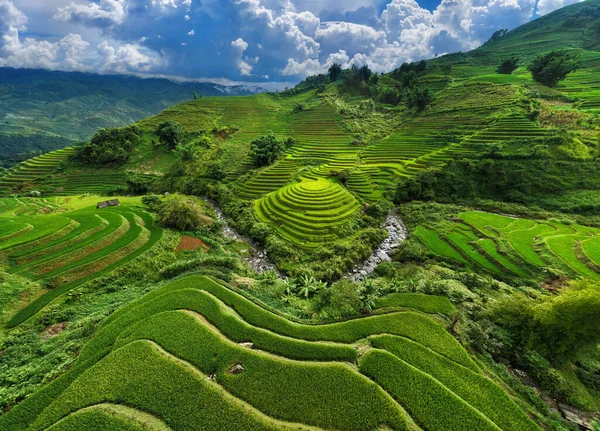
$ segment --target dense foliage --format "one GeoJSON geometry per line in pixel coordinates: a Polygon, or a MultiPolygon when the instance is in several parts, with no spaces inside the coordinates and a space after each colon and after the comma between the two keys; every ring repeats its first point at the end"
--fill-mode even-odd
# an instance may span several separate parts
{"type": "Polygon", "coordinates": [[[497,73],[500,74],[506,74],[510,75],[511,74],[516,70],[518,69],[519,65],[519,59],[517,58],[511,58],[503,61],[497,69],[497,73]]]}
{"type": "Polygon", "coordinates": [[[129,158],[134,146],[138,141],[140,137],[140,129],[136,126],[129,126],[129,127],[110,129],[103,129],[96,133],[89,142],[80,148],[77,157],[81,161],[86,164],[99,166],[107,164],[124,164],[129,158]]]}
{"type": "Polygon", "coordinates": [[[580,65],[580,54],[563,51],[553,51],[549,53],[535,58],[533,62],[529,67],[531,73],[534,80],[550,87],[554,86],[565,79],[567,75],[575,71],[580,65]]]}
{"type": "Polygon", "coordinates": [[[178,146],[182,138],[183,130],[180,124],[174,121],[170,120],[160,124],[157,128],[155,132],[159,138],[161,143],[165,145],[168,149],[173,150],[178,146]]]}
{"type": "Polygon", "coordinates": [[[278,139],[274,133],[269,133],[271,134],[261,136],[253,140],[250,144],[250,155],[257,167],[266,166],[271,164],[288,148],[293,145],[293,141],[289,138],[284,141],[278,139]]]}

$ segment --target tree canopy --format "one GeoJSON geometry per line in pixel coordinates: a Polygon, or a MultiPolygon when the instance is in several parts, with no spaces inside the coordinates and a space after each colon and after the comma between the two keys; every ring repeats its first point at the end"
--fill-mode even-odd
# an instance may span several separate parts
{"type": "Polygon", "coordinates": [[[331,83],[337,81],[340,76],[342,72],[342,66],[339,64],[335,63],[329,68],[328,72],[331,83]]]}
{"type": "Polygon", "coordinates": [[[286,147],[292,146],[293,141],[289,139],[285,142],[279,139],[271,132],[270,134],[261,136],[252,141],[250,145],[250,154],[256,166],[260,167],[270,165],[285,151],[286,147]]]}
{"type": "Polygon", "coordinates": [[[88,143],[81,147],[78,154],[78,159],[87,164],[94,165],[117,164],[123,164],[128,160],[131,152],[135,144],[139,139],[140,129],[136,126],[111,129],[102,129],[95,134],[88,143]]]}
{"type": "Polygon", "coordinates": [[[547,54],[537,57],[530,66],[529,70],[532,74],[534,80],[547,86],[552,87],[565,79],[567,75],[575,71],[579,66],[580,62],[579,54],[556,50],[547,54]]]}
{"type": "Polygon", "coordinates": [[[160,124],[156,130],[156,134],[159,138],[161,143],[165,144],[169,149],[174,150],[181,141],[183,133],[183,129],[177,122],[173,121],[167,121],[160,124]]]}
{"type": "Polygon", "coordinates": [[[511,74],[516,70],[517,70],[519,66],[518,67],[519,60],[516,58],[511,58],[503,61],[501,65],[497,68],[497,73],[500,74],[511,74]]]}

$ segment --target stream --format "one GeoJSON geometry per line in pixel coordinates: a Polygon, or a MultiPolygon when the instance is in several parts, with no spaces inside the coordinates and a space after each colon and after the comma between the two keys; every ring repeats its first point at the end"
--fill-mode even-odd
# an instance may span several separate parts
{"type": "Polygon", "coordinates": [[[371,256],[362,263],[358,265],[351,271],[344,276],[355,281],[361,281],[374,272],[377,265],[383,262],[390,262],[392,258],[388,255],[401,245],[407,238],[407,231],[406,227],[398,215],[392,211],[386,218],[382,228],[388,231],[388,237],[376,248],[371,256]]]}
{"type": "MultiPolygon", "coordinates": [[[[393,211],[386,218],[382,228],[388,231],[388,237],[376,248],[371,256],[344,276],[355,281],[361,281],[371,274],[379,263],[392,261],[389,254],[395,250],[407,237],[407,230],[404,224],[398,215],[393,211]]],[[[227,220],[221,209],[216,202],[209,200],[205,201],[211,205],[217,215],[217,219],[223,223],[223,233],[226,238],[236,241],[240,241],[246,243],[249,247],[248,256],[244,257],[245,260],[253,270],[260,274],[270,270],[277,270],[276,266],[271,262],[263,248],[254,241],[240,234],[228,224],[227,220]]]]}
{"type": "Polygon", "coordinates": [[[205,199],[205,200],[214,210],[217,216],[217,220],[220,221],[223,225],[222,231],[224,236],[229,239],[246,243],[249,246],[248,255],[243,258],[253,270],[260,274],[270,270],[274,270],[279,272],[274,264],[269,259],[263,248],[254,241],[249,238],[243,236],[228,224],[227,220],[223,212],[216,202],[211,200],[205,199]]]}

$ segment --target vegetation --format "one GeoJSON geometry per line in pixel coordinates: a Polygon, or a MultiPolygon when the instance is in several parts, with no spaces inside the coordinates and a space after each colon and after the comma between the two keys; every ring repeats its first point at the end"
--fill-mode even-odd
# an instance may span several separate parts
{"type": "Polygon", "coordinates": [[[562,51],[552,51],[550,53],[537,57],[529,68],[534,80],[550,87],[554,87],[558,83],[566,79],[567,75],[577,70],[579,63],[579,55],[574,53],[569,53],[562,51]]]}
{"type": "Polygon", "coordinates": [[[0,208],[0,429],[193,429],[200,423],[207,429],[406,429],[575,430],[554,411],[565,403],[592,414],[600,409],[600,357],[597,322],[600,263],[599,151],[600,57],[597,53],[598,0],[590,0],[567,7],[512,31],[499,31],[479,49],[406,64],[387,74],[374,73],[368,66],[336,66],[283,92],[237,97],[193,97],[129,128],[101,131],[89,144],[40,155],[2,172],[0,208]],[[119,199],[120,206],[95,208],[108,195],[119,199]],[[578,68],[561,77],[578,56],[578,68]],[[523,66],[534,64],[536,79],[523,66]]]}
{"type": "Polygon", "coordinates": [[[519,65],[519,60],[516,58],[510,58],[512,59],[507,59],[502,62],[498,68],[497,71],[498,74],[506,74],[510,75],[511,74],[518,69],[519,65]]]}

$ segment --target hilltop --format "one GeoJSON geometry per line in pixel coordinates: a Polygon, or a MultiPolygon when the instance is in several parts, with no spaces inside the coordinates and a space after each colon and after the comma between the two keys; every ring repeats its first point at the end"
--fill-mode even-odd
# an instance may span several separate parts
{"type": "Polygon", "coordinates": [[[97,132],[89,142],[34,157],[8,170],[0,180],[0,348],[1,428],[9,430],[187,430],[191,429],[304,430],[573,430],[597,427],[600,419],[600,112],[600,51],[596,41],[600,1],[594,0],[570,6],[510,32],[497,34],[480,49],[407,64],[385,74],[375,74],[367,67],[335,68],[282,92],[188,100],[128,126],[97,132]],[[549,57],[566,67],[565,78],[546,86],[529,71],[549,57]],[[409,235],[385,240],[394,225],[409,235]],[[95,204],[110,199],[120,205],[99,209],[95,204]],[[498,73],[506,60],[511,73],[498,73]],[[355,269],[368,258],[372,265],[355,269]]]}
{"type": "Polygon", "coordinates": [[[183,83],[167,79],[145,79],[127,76],[25,69],[0,68],[0,164],[11,165],[33,152],[41,153],[63,148],[89,139],[98,129],[123,126],[158,113],[170,106],[191,99],[194,93],[207,96],[243,95],[261,92],[260,88],[237,85],[228,86],[212,83],[193,82],[183,83]]]}

